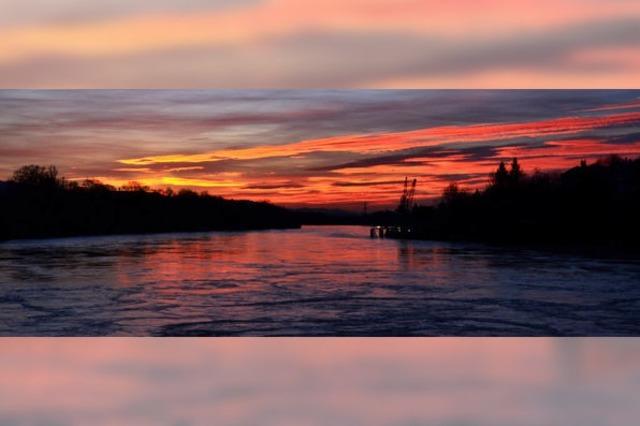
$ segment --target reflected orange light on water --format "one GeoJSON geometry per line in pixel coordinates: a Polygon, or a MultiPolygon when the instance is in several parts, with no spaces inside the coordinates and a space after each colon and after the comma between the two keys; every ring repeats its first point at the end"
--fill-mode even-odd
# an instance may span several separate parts
{"type": "Polygon", "coordinates": [[[424,424],[525,425],[558,424],[603,425],[633,424],[640,412],[635,401],[640,377],[640,343],[633,340],[609,339],[469,339],[451,338],[429,339],[125,339],[4,339],[0,351],[0,423],[13,425],[18,418],[25,424],[210,424],[214,418],[216,424],[424,424]]]}
{"type": "MultiPolygon", "coordinates": [[[[406,258],[413,253],[398,252],[384,247],[369,247],[353,248],[354,244],[362,245],[362,241],[336,240],[317,237],[312,231],[319,228],[309,226],[304,241],[299,238],[300,231],[294,230],[288,233],[252,232],[247,233],[239,232],[208,234],[191,239],[177,238],[173,240],[169,238],[156,246],[153,241],[147,246],[140,244],[135,255],[128,252],[118,256],[113,268],[117,271],[115,279],[118,284],[125,286],[143,282],[157,283],[170,282],[188,282],[209,281],[214,277],[223,280],[254,280],[258,283],[264,279],[265,270],[262,266],[266,263],[282,266],[283,270],[292,265],[318,263],[326,265],[347,264],[363,265],[368,264],[394,265],[397,257],[406,258]]],[[[212,293],[225,292],[225,288],[210,287],[208,291],[212,293]]],[[[335,275],[331,278],[336,282],[344,279],[335,275]]],[[[190,290],[186,288],[180,288],[185,292],[190,290]]]]}

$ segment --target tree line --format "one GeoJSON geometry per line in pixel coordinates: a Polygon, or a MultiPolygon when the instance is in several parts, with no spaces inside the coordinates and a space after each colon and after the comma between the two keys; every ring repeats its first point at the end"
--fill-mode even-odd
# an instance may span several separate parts
{"type": "Polygon", "coordinates": [[[0,239],[58,237],[84,235],[223,230],[233,230],[300,227],[299,219],[291,211],[268,203],[226,199],[185,189],[175,192],[171,189],[153,190],[136,182],[132,182],[119,188],[91,179],[78,182],[60,177],[56,166],[27,165],[16,170],[8,181],[0,183],[0,239]]]}
{"type": "Polygon", "coordinates": [[[482,190],[468,191],[453,182],[445,189],[439,202],[433,206],[415,206],[407,219],[414,236],[420,238],[490,241],[519,243],[524,242],[559,244],[593,243],[640,247],[640,160],[610,156],[590,164],[582,160],[578,166],[562,172],[548,173],[536,171],[530,174],[525,173],[517,159],[512,159],[510,166],[501,161],[495,172],[491,174],[488,186],[482,190]]]}

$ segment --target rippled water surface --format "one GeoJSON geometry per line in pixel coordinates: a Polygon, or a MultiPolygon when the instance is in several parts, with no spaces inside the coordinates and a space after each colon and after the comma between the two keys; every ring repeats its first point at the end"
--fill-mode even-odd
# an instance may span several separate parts
{"type": "Polygon", "coordinates": [[[0,334],[5,335],[574,335],[640,335],[640,263],[635,259],[594,257],[467,244],[420,241],[371,240],[365,227],[306,227],[301,230],[90,237],[50,240],[14,241],[0,244],[0,334]]]}

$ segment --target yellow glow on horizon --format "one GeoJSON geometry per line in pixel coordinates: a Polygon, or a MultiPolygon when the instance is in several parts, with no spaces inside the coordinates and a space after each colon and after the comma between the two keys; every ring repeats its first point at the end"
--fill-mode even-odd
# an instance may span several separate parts
{"type": "Polygon", "coordinates": [[[165,176],[160,179],[162,184],[178,186],[190,186],[210,188],[227,188],[240,187],[244,184],[240,182],[229,181],[225,181],[202,179],[189,178],[185,178],[169,176],[165,176]]]}

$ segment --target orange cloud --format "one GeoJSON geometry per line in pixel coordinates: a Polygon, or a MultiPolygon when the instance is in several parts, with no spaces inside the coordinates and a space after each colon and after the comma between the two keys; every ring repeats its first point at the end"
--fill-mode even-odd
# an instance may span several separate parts
{"type": "MultiPolygon", "coordinates": [[[[337,204],[358,206],[365,200],[372,205],[391,205],[396,203],[404,176],[416,177],[419,181],[417,199],[436,198],[450,182],[455,181],[470,189],[484,187],[498,160],[519,157],[526,169],[566,169],[576,164],[578,159],[592,159],[611,154],[631,155],[640,154],[640,143],[608,144],[593,138],[557,139],[599,128],[632,124],[640,121],[640,112],[631,111],[601,116],[565,117],[530,122],[487,124],[460,126],[441,126],[409,131],[377,134],[356,134],[308,140],[273,146],[267,145],[235,149],[225,149],[193,154],[173,154],[119,160],[123,164],[148,168],[168,164],[213,163],[223,160],[259,160],[285,156],[293,161],[302,155],[320,152],[340,152],[370,155],[383,154],[415,148],[433,147],[439,149],[437,156],[411,157],[388,164],[336,165],[325,171],[308,171],[302,176],[285,178],[286,169],[257,177],[223,174],[203,175],[199,173],[204,166],[183,166],[157,172],[157,177],[142,176],[141,183],[152,186],[165,185],[183,187],[215,189],[216,194],[232,198],[245,198],[291,205],[318,205],[337,204]],[[494,146],[496,141],[507,141],[521,137],[549,139],[543,146],[494,146]],[[470,142],[494,149],[476,160],[463,150],[470,142]],[[181,177],[165,176],[172,171],[193,171],[198,175],[181,177]]],[[[627,110],[628,104],[620,107],[627,110]]]]}
{"type": "Polygon", "coordinates": [[[425,147],[457,142],[472,142],[504,140],[523,136],[534,137],[549,135],[565,135],[601,127],[627,124],[640,121],[640,112],[629,112],[614,115],[591,117],[568,117],[525,123],[489,124],[465,126],[445,126],[409,131],[378,134],[358,134],[302,141],[288,144],[235,149],[226,149],[197,154],[175,154],[118,160],[121,164],[144,166],[144,165],[174,163],[201,163],[225,160],[250,160],[274,157],[286,157],[314,152],[340,152],[375,153],[425,147]]]}
{"type": "Polygon", "coordinates": [[[579,139],[546,142],[544,147],[537,148],[509,147],[500,148],[499,155],[504,158],[518,157],[532,168],[547,169],[562,169],[575,166],[578,158],[588,160],[595,160],[602,157],[610,155],[633,156],[640,155],[640,141],[633,143],[617,145],[603,143],[602,141],[592,139],[585,138],[579,139]]]}
{"type": "Polygon", "coordinates": [[[576,165],[581,158],[591,160],[613,153],[627,156],[640,154],[637,131],[640,120],[640,105],[635,91],[533,92],[390,92],[279,92],[227,91],[196,92],[96,92],[95,98],[82,92],[49,92],[27,91],[0,94],[9,115],[0,125],[7,140],[0,148],[3,178],[22,164],[54,162],[69,179],[93,177],[120,187],[133,179],[153,188],[173,187],[206,190],[224,197],[266,200],[281,204],[347,205],[360,207],[363,201],[388,206],[397,202],[405,176],[418,178],[418,200],[437,197],[449,182],[455,181],[468,188],[482,187],[499,161],[519,157],[525,169],[562,169],[576,165]]]}

